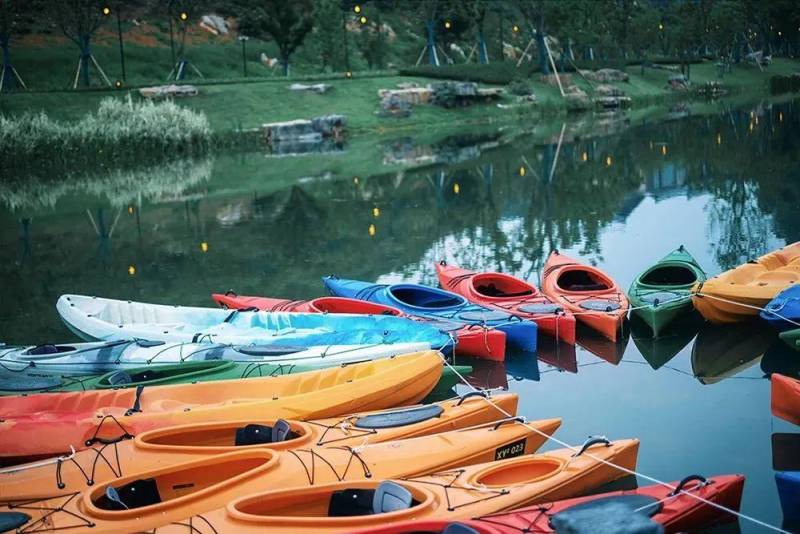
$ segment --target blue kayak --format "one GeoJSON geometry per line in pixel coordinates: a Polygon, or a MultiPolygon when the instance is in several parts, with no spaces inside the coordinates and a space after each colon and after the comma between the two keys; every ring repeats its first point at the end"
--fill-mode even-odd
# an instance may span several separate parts
{"type": "Polygon", "coordinates": [[[800,285],[787,288],[774,297],[760,313],[760,317],[773,327],[780,331],[798,328],[800,327],[800,285]]]}
{"type": "Polygon", "coordinates": [[[778,493],[785,521],[793,521],[800,520],[800,472],[796,471],[784,471],[782,472],[777,472],[775,476],[778,493]]]}
{"type": "Polygon", "coordinates": [[[524,351],[535,352],[537,341],[537,325],[533,322],[525,320],[511,314],[489,309],[469,302],[460,295],[424,285],[404,283],[387,285],[344,279],[333,276],[323,277],[323,284],[332,295],[358,299],[393,306],[408,314],[429,319],[441,319],[466,325],[475,325],[490,327],[504,332],[508,343],[524,351]]]}

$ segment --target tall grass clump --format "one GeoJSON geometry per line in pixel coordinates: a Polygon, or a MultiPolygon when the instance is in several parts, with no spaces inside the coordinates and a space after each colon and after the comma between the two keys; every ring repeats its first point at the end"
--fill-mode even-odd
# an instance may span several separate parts
{"type": "Polygon", "coordinates": [[[98,110],[73,123],[51,120],[44,112],[13,117],[0,116],[0,159],[8,163],[10,168],[48,167],[55,163],[64,165],[89,164],[95,162],[104,167],[132,161],[170,159],[176,155],[203,154],[209,149],[211,130],[205,114],[184,108],[171,102],[134,101],[129,95],[126,99],[106,98],[101,101],[98,110]]]}

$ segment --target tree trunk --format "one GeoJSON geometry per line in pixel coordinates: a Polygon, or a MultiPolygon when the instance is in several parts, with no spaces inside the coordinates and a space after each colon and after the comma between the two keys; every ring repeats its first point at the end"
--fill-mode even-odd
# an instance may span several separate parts
{"type": "Polygon", "coordinates": [[[479,64],[488,64],[489,62],[488,52],[484,35],[482,29],[478,34],[478,44],[479,64]]]}
{"type": "Polygon", "coordinates": [[[539,26],[536,31],[536,39],[538,51],[540,73],[546,75],[550,73],[550,69],[548,63],[547,52],[545,48],[545,39],[542,26],[543,26],[543,22],[540,18],[539,26]]]}
{"type": "Polygon", "coordinates": [[[435,46],[436,45],[435,38],[435,21],[431,20],[426,21],[427,37],[427,46],[428,50],[429,64],[439,66],[439,62],[437,52],[435,46]]]}
{"type": "Polygon", "coordinates": [[[14,89],[16,84],[16,79],[12,69],[12,65],[10,59],[10,50],[9,46],[10,36],[7,34],[0,34],[0,48],[2,48],[3,56],[3,67],[5,76],[3,78],[3,82],[0,86],[0,92],[14,89]]]}
{"type": "Polygon", "coordinates": [[[88,34],[85,34],[79,37],[81,53],[80,58],[80,76],[81,82],[84,87],[90,87],[89,67],[89,63],[91,59],[90,38],[92,37],[88,34]]]}

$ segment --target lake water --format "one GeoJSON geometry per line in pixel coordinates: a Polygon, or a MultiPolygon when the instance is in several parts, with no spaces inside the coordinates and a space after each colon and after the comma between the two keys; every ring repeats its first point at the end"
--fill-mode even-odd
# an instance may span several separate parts
{"type": "MultiPolygon", "coordinates": [[[[0,183],[0,338],[9,343],[65,342],[74,339],[58,320],[53,303],[64,292],[155,302],[210,306],[210,292],[232,289],[240,293],[303,299],[323,294],[319,277],[330,274],[366,280],[436,283],[433,262],[442,260],[479,270],[500,270],[536,281],[546,255],[555,248],[600,266],[626,289],[636,274],[682,243],[711,275],[800,238],[800,102],[692,103],[665,110],[639,110],[629,114],[558,118],[511,128],[463,126],[423,133],[396,129],[303,155],[234,154],[107,171],[86,168],[71,171],[66,180],[38,176],[12,184],[0,183]]],[[[691,474],[744,473],[747,477],[742,511],[773,524],[782,524],[772,468],[774,434],[800,433],[800,429],[770,416],[768,372],[775,370],[798,376],[800,355],[783,350],[775,335],[755,322],[722,329],[687,321],[655,343],[635,321],[624,341],[616,346],[584,331],[576,349],[543,338],[538,356],[515,354],[504,365],[475,361],[471,382],[488,387],[507,387],[521,394],[520,414],[530,418],[563,417],[560,439],[579,444],[589,435],[641,438],[639,471],[669,481],[691,474]]],[[[761,531],[743,520],[742,532],[761,531]]]]}

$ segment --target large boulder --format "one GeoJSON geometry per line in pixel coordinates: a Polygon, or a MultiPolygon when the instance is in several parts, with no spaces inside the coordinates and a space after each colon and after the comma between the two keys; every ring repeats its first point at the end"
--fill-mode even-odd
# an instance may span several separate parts
{"type": "Polygon", "coordinates": [[[229,32],[229,28],[226,20],[221,16],[214,14],[208,14],[201,17],[200,26],[210,32],[216,35],[227,35],[229,32]]]}
{"type": "Polygon", "coordinates": [[[625,72],[620,70],[607,68],[604,68],[593,71],[584,70],[580,71],[583,76],[588,79],[599,83],[620,82],[629,82],[629,75],[625,72]]]}
{"type": "Polygon", "coordinates": [[[592,102],[587,93],[576,85],[571,85],[565,89],[565,98],[567,109],[570,111],[582,111],[591,109],[592,105],[592,102]]]}
{"type": "Polygon", "coordinates": [[[612,85],[606,84],[600,84],[594,88],[595,93],[599,96],[604,97],[616,97],[625,96],[624,91],[612,85]]]}

